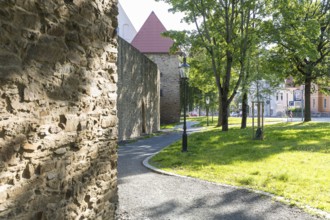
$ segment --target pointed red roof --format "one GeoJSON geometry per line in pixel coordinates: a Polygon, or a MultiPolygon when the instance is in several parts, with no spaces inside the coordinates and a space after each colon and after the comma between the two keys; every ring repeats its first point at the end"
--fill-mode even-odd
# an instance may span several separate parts
{"type": "Polygon", "coordinates": [[[154,12],[152,12],[147,19],[141,28],[132,41],[131,44],[136,48],[142,53],[169,53],[170,48],[173,44],[173,40],[172,39],[161,36],[161,33],[167,31],[166,29],[154,12]]]}

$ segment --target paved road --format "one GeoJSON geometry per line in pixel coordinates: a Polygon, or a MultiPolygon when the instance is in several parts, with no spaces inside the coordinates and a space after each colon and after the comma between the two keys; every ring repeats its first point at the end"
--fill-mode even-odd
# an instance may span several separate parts
{"type": "Polygon", "coordinates": [[[118,173],[119,201],[118,214],[117,219],[143,220],[195,220],[199,219],[204,220],[208,219],[233,220],[249,219],[254,220],[290,219],[309,220],[320,219],[309,215],[294,207],[290,207],[278,202],[273,201],[270,197],[244,190],[231,187],[222,186],[191,178],[185,178],[174,176],[163,175],[151,171],[142,165],[142,161],[147,157],[173,142],[181,138],[181,133],[172,132],[156,137],[148,139],[140,140],[134,143],[124,145],[119,147],[118,173]]]}
{"type": "MultiPolygon", "coordinates": [[[[328,117],[315,117],[311,118],[312,122],[330,122],[330,118],[328,117]]],[[[288,122],[294,121],[292,122],[302,122],[303,120],[300,116],[300,118],[298,117],[294,117],[296,118],[284,118],[283,122],[284,121],[285,122],[289,121],[288,122]]]]}

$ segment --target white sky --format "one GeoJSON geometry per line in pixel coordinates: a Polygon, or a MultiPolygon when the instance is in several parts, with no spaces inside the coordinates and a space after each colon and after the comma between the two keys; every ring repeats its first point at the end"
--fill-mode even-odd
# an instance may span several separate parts
{"type": "MultiPolygon", "coordinates": [[[[144,23],[153,10],[157,16],[163,24],[167,30],[183,30],[188,28],[188,25],[184,23],[180,23],[183,16],[183,14],[167,12],[171,5],[166,4],[163,2],[157,2],[153,0],[119,0],[119,1],[127,15],[131,21],[137,31],[139,31],[141,27],[144,23]]],[[[192,26],[189,29],[193,29],[192,26]]]]}

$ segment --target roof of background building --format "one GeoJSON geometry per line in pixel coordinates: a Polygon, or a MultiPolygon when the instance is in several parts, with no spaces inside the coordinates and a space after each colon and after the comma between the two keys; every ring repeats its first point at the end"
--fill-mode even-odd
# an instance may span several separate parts
{"type": "Polygon", "coordinates": [[[172,39],[161,36],[161,33],[167,31],[166,29],[154,12],[152,12],[147,19],[131,43],[131,44],[141,52],[144,53],[169,53],[170,48],[173,44],[173,40],[172,39]]]}

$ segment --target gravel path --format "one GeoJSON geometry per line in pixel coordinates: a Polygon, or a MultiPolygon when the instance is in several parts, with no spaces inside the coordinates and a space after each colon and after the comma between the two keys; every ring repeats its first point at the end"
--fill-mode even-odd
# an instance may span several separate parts
{"type": "Polygon", "coordinates": [[[117,220],[195,220],[199,219],[203,220],[210,219],[229,220],[248,219],[255,220],[290,219],[309,220],[320,219],[303,212],[297,208],[288,206],[274,200],[270,197],[245,190],[232,187],[218,185],[196,179],[164,175],[153,172],[142,165],[143,160],[164,147],[181,138],[181,132],[172,132],[160,136],[142,140],[132,143],[124,145],[119,147],[118,172],[119,204],[117,212],[117,220]]]}

